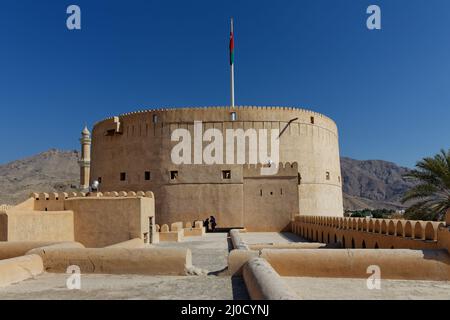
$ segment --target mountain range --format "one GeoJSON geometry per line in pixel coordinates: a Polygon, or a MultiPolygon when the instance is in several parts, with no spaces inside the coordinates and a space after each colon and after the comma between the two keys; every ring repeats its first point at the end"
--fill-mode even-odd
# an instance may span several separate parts
{"type": "MultiPolygon", "coordinates": [[[[63,151],[52,149],[45,152],[23,159],[14,161],[0,166],[0,204],[16,204],[26,199],[31,192],[67,192],[76,190],[79,180],[78,151],[63,151]]],[[[403,208],[400,202],[403,193],[414,184],[404,179],[403,175],[408,172],[408,168],[402,167],[390,162],[379,160],[356,160],[342,156],[341,165],[343,184],[344,206],[345,210],[376,209],[399,209],[403,208]]]]}
{"type": "Polygon", "coordinates": [[[341,170],[343,181],[344,209],[349,210],[358,210],[366,208],[373,209],[402,209],[405,207],[399,202],[405,192],[412,187],[414,183],[405,179],[404,176],[410,169],[396,165],[395,163],[381,160],[357,160],[345,157],[341,157],[341,170]]]}

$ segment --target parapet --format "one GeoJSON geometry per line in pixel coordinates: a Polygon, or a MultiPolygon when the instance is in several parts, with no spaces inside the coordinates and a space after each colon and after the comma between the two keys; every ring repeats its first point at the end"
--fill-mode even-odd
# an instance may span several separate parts
{"type": "Polygon", "coordinates": [[[262,249],[260,256],[268,261],[273,268],[283,277],[316,277],[339,278],[367,278],[367,270],[369,266],[378,266],[381,270],[383,279],[450,281],[450,257],[445,250],[437,250],[381,249],[377,250],[351,249],[342,250],[336,249],[290,249],[286,250],[274,249],[262,249]]]}
{"type": "Polygon", "coordinates": [[[179,242],[183,240],[184,234],[183,223],[181,222],[176,222],[171,224],[170,230],[169,231],[169,226],[167,224],[163,224],[160,228],[159,233],[158,231],[159,237],[159,241],[162,242],[179,242]]]}
{"type": "Polygon", "coordinates": [[[47,200],[45,201],[52,200],[63,200],[67,199],[71,197],[85,197],[87,193],[79,192],[72,192],[68,193],[64,192],[60,193],[47,193],[44,192],[40,193],[31,193],[29,198],[33,198],[35,200],[47,200]]]}
{"type": "Polygon", "coordinates": [[[40,256],[36,255],[28,255],[2,260],[0,262],[0,287],[23,281],[38,275],[44,272],[43,262],[40,256]]]}
{"type": "Polygon", "coordinates": [[[188,270],[192,268],[192,255],[190,250],[185,248],[133,248],[116,247],[112,248],[52,248],[37,251],[37,257],[41,258],[44,267],[47,272],[60,273],[65,273],[68,267],[75,262],[80,268],[82,273],[124,274],[163,275],[186,275],[188,270]]]}
{"type": "Polygon", "coordinates": [[[349,229],[359,231],[373,232],[388,235],[393,235],[403,237],[411,237],[422,240],[436,240],[438,228],[446,226],[445,222],[426,221],[410,220],[390,219],[362,218],[342,217],[310,216],[300,216],[295,216],[295,221],[326,226],[331,226],[343,229],[349,229]]]}
{"type": "Polygon", "coordinates": [[[178,242],[182,241],[184,237],[197,236],[203,236],[205,233],[205,229],[203,226],[203,221],[194,221],[194,228],[191,221],[186,222],[183,226],[183,222],[175,222],[170,225],[164,224],[162,226],[156,225],[156,230],[158,233],[160,242],[178,242]]]}
{"type": "Polygon", "coordinates": [[[9,205],[4,204],[0,205],[0,213],[7,213],[5,212],[13,207],[14,206],[10,205],[9,205]]]}
{"type": "Polygon", "coordinates": [[[154,196],[153,192],[149,191],[140,191],[136,192],[132,191],[119,191],[121,192],[114,191],[110,191],[112,192],[97,193],[100,194],[99,197],[141,197],[154,198],[154,196]]]}
{"type": "MultiPolygon", "coordinates": [[[[296,177],[297,179],[298,173],[298,163],[296,162],[291,163],[287,162],[283,163],[281,162],[275,167],[278,169],[276,173],[268,175],[261,175],[261,168],[269,168],[269,166],[258,163],[259,164],[243,164],[243,172],[244,178],[253,177],[296,177]]],[[[274,166],[276,164],[271,164],[274,166]]]]}
{"type": "MultiPolygon", "coordinates": [[[[368,238],[372,242],[379,240],[376,245],[387,247],[405,247],[418,249],[419,248],[428,248],[439,247],[439,239],[440,231],[447,225],[443,222],[391,219],[357,218],[347,217],[305,216],[300,215],[295,217],[292,226],[293,232],[299,234],[304,237],[318,241],[318,235],[322,231],[333,230],[334,234],[342,234],[347,233],[352,238],[357,237],[367,241],[365,243],[369,249],[368,238]],[[381,236],[375,240],[374,236],[381,236]]],[[[351,244],[348,242],[343,246],[347,247],[351,244]]],[[[360,247],[357,243],[355,247],[360,247]]],[[[327,242],[324,238],[323,241],[327,242]]]]}
{"type": "Polygon", "coordinates": [[[298,298],[295,294],[287,285],[269,263],[264,258],[252,258],[243,266],[243,278],[247,288],[248,293],[252,300],[298,300],[298,298]]]}
{"type": "Polygon", "coordinates": [[[161,114],[162,113],[184,112],[189,111],[195,112],[212,110],[220,112],[227,111],[243,112],[253,111],[257,112],[270,111],[292,111],[305,114],[309,117],[310,116],[321,118],[334,123],[332,119],[325,115],[314,111],[302,108],[289,106],[236,106],[234,109],[229,106],[203,106],[201,107],[167,107],[147,108],[122,114],[118,116],[112,116],[102,120],[94,124],[94,127],[101,123],[106,123],[107,127],[106,132],[112,135],[115,133],[122,133],[122,127],[121,122],[122,120],[132,116],[155,113],[161,114]]]}
{"type": "MultiPolygon", "coordinates": [[[[83,192],[73,192],[65,193],[67,192],[57,193],[31,193],[29,197],[35,200],[58,200],[58,201],[67,199],[71,198],[94,197],[143,197],[154,198],[153,192],[149,191],[140,191],[136,192],[132,191],[121,191],[119,192],[113,191],[109,192],[104,192],[106,193],[98,192],[87,193],[83,192]]],[[[12,208],[12,206],[2,205],[0,208],[0,213],[2,209],[6,210],[12,208]]]]}
{"type": "Polygon", "coordinates": [[[53,193],[31,193],[29,199],[15,207],[14,209],[26,209],[38,211],[65,211],[65,200],[76,198],[109,198],[113,197],[130,198],[136,198],[145,197],[154,199],[154,195],[153,192],[149,191],[128,192],[124,191],[117,192],[113,191],[114,192],[92,192],[88,193],[80,192],[73,192],[65,193],[67,192],[53,193]]]}

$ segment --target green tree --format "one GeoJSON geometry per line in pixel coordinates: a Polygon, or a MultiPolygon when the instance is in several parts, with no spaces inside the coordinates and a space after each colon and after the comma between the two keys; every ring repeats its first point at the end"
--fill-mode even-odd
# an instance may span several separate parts
{"type": "Polygon", "coordinates": [[[444,150],[432,157],[428,157],[421,160],[416,163],[416,168],[405,175],[406,178],[419,182],[415,186],[405,193],[401,202],[414,201],[412,205],[406,210],[405,215],[407,217],[424,220],[441,220],[450,206],[450,148],[447,152],[444,150]]]}

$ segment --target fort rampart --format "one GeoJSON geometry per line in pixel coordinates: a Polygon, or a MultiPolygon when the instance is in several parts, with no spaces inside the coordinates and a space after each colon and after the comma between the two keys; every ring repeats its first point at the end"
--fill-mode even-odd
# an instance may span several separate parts
{"type": "MultiPolygon", "coordinates": [[[[318,113],[297,108],[279,107],[209,107],[205,108],[181,108],[146,110],[109,118],[94,125],[92,136],[91,183],[95,180],[100,181],[100,191],[125,190],[129,191],[152,190],[156,197],[156,219],[162,224],[180,221],[203,219],[213,214],[222,227],[245,227],[255,231],[262,231],[271,225],[270,217],[254,219],[260,212],[253,211],[246,203],[258,203],[251,197],[267,198],[267,203],[274,202],[275,198],[282,198],[279,203],[294,203],[298,209],[291,210],[290,214],[343,216],[342,183],[340,168],[338,134],[336,124],[329,118],[318,113]],[[288,177],[293,181],[289,182],[283,177],[246,174],[243,165],[250,163],[247,155],[243,163],[228,163],[208,165],[194,164],[175,165],[171,158],[171,151],[178,141],[171,141],[171,133],[177,129],[185,129],[195,137],[194,121],[201,121],[202,133],[211,128],[224,132],[228,129],[245,131],[267,129],[269,133],[273,129],[278,130],[279,152],[279,163],[297,163],[296,172],[288,177]],[[267,221],[267,225],[257,225],[257,221],[267,221]]],[[[250,137],[244,142],[245,154],[249,155],[250,137]]],[[[282,230],[281,222],[274,221],[274,231],[282,230]]],[[[200,140],[203,150],[211,142],[200,140]]],[[[276,214],[276,206],[268,208],[276,214]]],[[[268,143],[268,155],[272,152],[268,143]]],[[[190,142],[194,148],[194,138],[190,142]]]]}
{"type": "Polygon", "coordinates": [[[337,244],[345,248],[373,248],[398,249],[402,248],[409,249],[427,249],[446,248],[442,243],[447,233],[439,228],[446,226],[444,222],[419,221],[388,219],[359,218],[343,217],[304,216],[297,216],[291,226],[292,232],[308,240],[326,243],[337,244]]]}

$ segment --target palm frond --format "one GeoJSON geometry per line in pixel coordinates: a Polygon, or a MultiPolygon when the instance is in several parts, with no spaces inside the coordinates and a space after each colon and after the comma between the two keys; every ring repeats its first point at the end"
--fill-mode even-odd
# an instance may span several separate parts
{"type": "Polygon", "coordinates": [[[421,160],[416,163],[416,169],[409,171],[404,177],[419,183],[405,193],[401,201],[403,203],[410,201],[416,201],[406,211],[413,216],[422,216],[437,218],[441,218],[450,207],[450,148],[447,152],[443,149],[433,157],[427,157],[421,160]]]}

